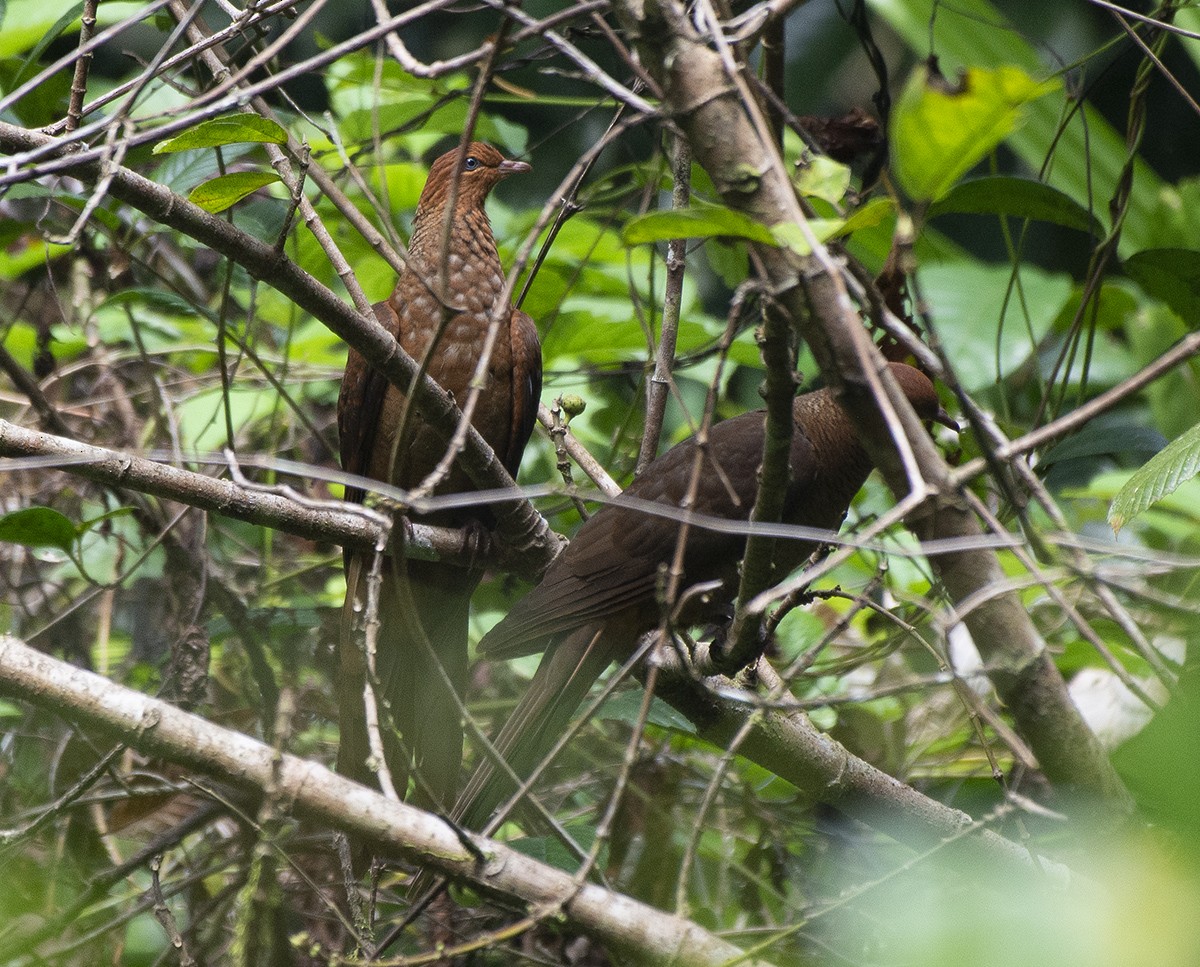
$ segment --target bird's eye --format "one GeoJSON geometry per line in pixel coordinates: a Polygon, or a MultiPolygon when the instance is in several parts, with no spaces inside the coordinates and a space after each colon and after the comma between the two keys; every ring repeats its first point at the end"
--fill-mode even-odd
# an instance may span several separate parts
{"type": "Polygon", "coordinates": [[[469,156],[464,161],[464,169],[468,171],[472,171],[479,167],[480,162],[475,156],[469,156]]]}

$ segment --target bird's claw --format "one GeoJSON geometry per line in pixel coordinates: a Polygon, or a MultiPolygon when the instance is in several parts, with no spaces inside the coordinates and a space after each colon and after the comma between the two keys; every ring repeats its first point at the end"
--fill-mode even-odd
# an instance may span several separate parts
{"type": "Polygon", "coordinates": [[[492,537],[490,532],[480,521],[468,521],[462,526],[463,540],[463,550],[466,567],[469,572],[474,572],[483,570],[490,558],[492,549],[492,537]]]}

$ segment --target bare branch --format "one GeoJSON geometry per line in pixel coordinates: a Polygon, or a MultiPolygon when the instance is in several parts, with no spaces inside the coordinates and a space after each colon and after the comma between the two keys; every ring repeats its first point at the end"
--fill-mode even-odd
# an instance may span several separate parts
{"type": "Polygon", "coordinates": [[[140,751],[199,769],[261,796],[273,788],[277,802],[291,804],[297,814],[395,848],[405,857],[492,894],[518,900],[548,914],[557,913],[588,934],[644,964],[724,966],[743,952],[696,925],[594,885],[577,883],[573,877],[490,839],[453,828],[446,820],[399,802],[392,802],[314,762],[274,751],[267,745],[45,655],[7,635],[0,638],[0,679],[4,692],[27,699],[53,714],[65,715],[89,728],[115,734],[140,751]]]}

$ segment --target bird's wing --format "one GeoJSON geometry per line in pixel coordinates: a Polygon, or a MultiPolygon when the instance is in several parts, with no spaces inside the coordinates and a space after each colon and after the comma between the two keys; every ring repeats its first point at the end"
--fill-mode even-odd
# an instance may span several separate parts
{"type": "MultiPolygon", "coordinates": [[[[621,504],[633,498],[678,509],[688,494],[695,466],[696,444],[690,439],[663,454],[614,504],[604,507],[585,523],[537,587],[515,604],[508,616],[482,639],[479,651],[493,658],[510,658],[543,650],[549,639],[631,608],[654,609],[659,566],[673,560],[680,531],[674,518],[647,513],[643,508],[621,504]]],[[[763,415],[757,411],[714,425],[697,483],[694,505],[715,518],[747,519],[757,490],[757,471],[761,459],[763,415]]],[[[684,583],[734,577],[744,543],[743,536],[694,526],[689,530],[684,556],[684,583]]],[[[813,476],[812,446],[798,431],[792,442],[793,487],[806,487],[813,476]]]]}
{"type": "Polygon", "coordinates": [[[586,623],[606,620],[615,610],[653,601],[657,577],[653,562],[648,566],[626,560],[618,566],[587,579],[569,573],[539,585],[516,604],[505,619],[491,630],[479,643],[478,651],[490,659],[504,660],[538,652],[545,648],[550,638],[573,630],[586,623]]]}
{"type": "Polygon", "coordinates": [[[507,452],[503,456],[503,462],[510,475],[516,477],[523,451],[533,431],[542,387],[542,356],[538,332],[531,318],[519,309],[513,308],[510,327],[512,371],[512,424],[507,452]]]}
{"type": "MultiPolygon", "coordinates": [[[[340,452],[342,467],[347,473],[366,475],[371,459],[380,414],[389,383],[384,375],[370,366],[358,352],[350,348],[338,400],[338,421],[340,452]]],[[[378,320],[394,337],[399,338],[399,316],[389,302],[378,302],[373,308],[378,320]]],[[[361,503],[365,493],[360,489],[347,487],[344,499],[361,503]]]]}

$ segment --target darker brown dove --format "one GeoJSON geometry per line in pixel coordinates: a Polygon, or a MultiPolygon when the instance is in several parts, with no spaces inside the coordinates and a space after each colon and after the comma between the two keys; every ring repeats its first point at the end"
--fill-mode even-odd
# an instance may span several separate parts
{"type": "MultiPolygon", "coordinates": [[[[615,503],[605,506],[586,522],[541,580],[481,642],[479,651],[493,660],[546,651],[527,691],[493,743],[519,776],[527,776],[564,729],[596,679],[612,661],[628,659],[642,634],[660,626],[661,610],[657,592],[661,570],[673,560],[679,536],[679,515],[655,516],[629,505],[632,499],[680,508],[694,473],[697,443],[689,438],[654,460],[615,503]]],[[[832,532],[839,528],[851,502],[873,468],[853,421],[827,388],[796,397],[789,467],[791,472],[782,521],[832,532]]],[[[703,515],[745,522],[756,499],[766,416],[759,410],[718,423],[709,430],[694,506],[703,515]]],[[[684,588],[704,582],[721,582],[718,590],[694,599],[677,620],[683,626],[728,609],[738,585],[738,567],[746,536],[690,526],[683,556],[684,588]]],[[[474,773],[453,814],[468,828],[480,829],[494,808],[517,788],[485,760],[474,773]]],[[[922,420],[944,419],[932,382],[914,367],[892,362],[890,371],[922,420]]],[[[778,541],[774,565],[781,576],[805,560],[817,547],[812,541],[778,541]]]]}

